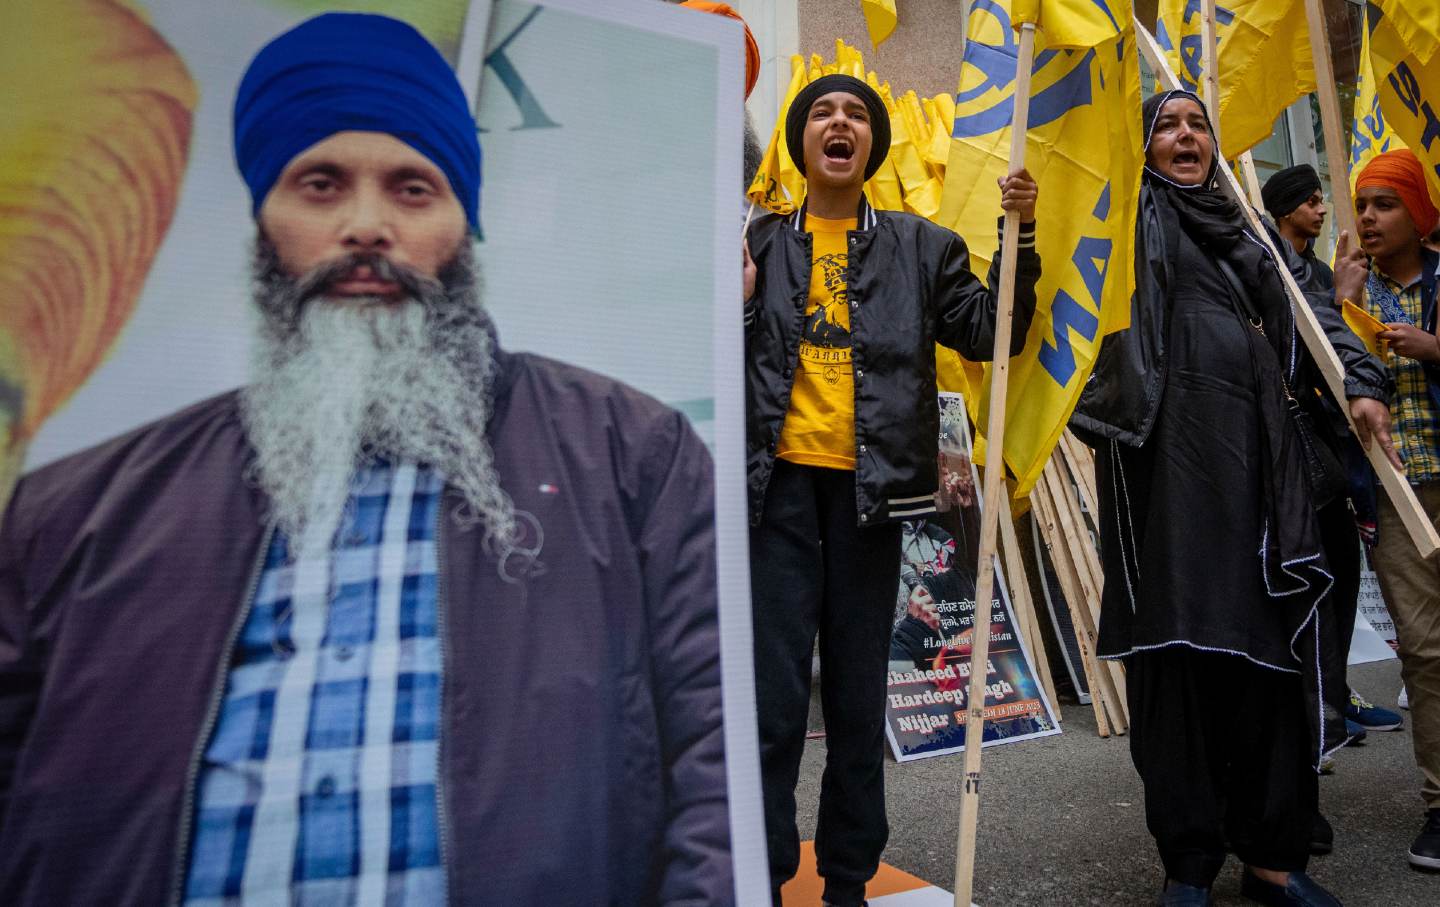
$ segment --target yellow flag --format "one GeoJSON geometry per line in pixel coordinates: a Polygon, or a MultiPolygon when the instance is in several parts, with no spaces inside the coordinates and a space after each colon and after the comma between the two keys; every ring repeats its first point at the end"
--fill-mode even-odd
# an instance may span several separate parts
{"type": "Polygon", "coordinates": [[[1350,174],[1352,193],[1356,178],[1373,157],[1387,151],[1406,147],[1388,124],[1380,104],[1370,50],[1370,27],[1362,29],[1362,40],[1355,96],[1354,119],[1351,134],[1350,174]]]}
{"type": "MultiPolygon", "coordinates": [[[[878,210],[904,211],[903,188],[894,164],[893,142],[892,151],[883,161],[871,179],[866,182],[864,190],[869,203],[878,210]]],[[[894,100],[888,83],[880,84],[874,72],[868,72],[864,79],[880,96],[888,112],[894,110],[894,100]]]]}
{"type": "Polygon", "coordinates": [[[876,48],[890,37],[897,24],[897,14],[895,0],[861,0],[861,7],[873,45],[876,48]]]}
{"type": "Polygon", "coordinates": [[[951,139],[951,129],[955,116],[955,105],[953,95],[943,94],[931,99],[927,99],[927,104],[933,104],[935,111],[930,117],[931,135],[926,155],[937,175],[943,179],[948,159],[951,139]]]}
{"type": "MultiPolygon", "coordinates": [[[[1316,90],[1316,78],[1309,43],[1304,0],[1227,0],[1216,6],[1217,68],[1219,85],[1218,124],[1223,155],[1231,161],[1271,135],[1277,117],[1298,98],[1316,90]]],[[[1156,39],[1185,86],[1195,91],[1202,78],[1203,46],[1203,5],[1200,0],[1160,0],[1156,39]]]]}
{"type": "MultiPolygon", "coordinates": [[[[1016,27],[1023,23],[1034,23],[1037,28],[1037,47],[1050,48],[1057,47],[1088,48],[1112,41],[1122,32],[1122,24],[1110,9],[1123,7],[1128,17],[1130,8],[1130,3],[1110,3],[1105,0],[1011,0],[1011,18],[1016,27]]],[[[1123,28],[1131,27],[1127,20],[1123,28]]]]}
{"type": "Polygon", "coordinates": [[[1342,317],[1347,325],[1362,341],[1371,354],[1385,357],[1387,342],[1378,337],[1378,333],[1389,330],[1388,325],[1371,316],[1366,310],[1347,298],[1342,301],[1342,317]]]}
{"type": "Polygon", "coordinates": [[[913,115],[907,111],[904,98],[893,107],[890,115],[891,141],[889,160],[893,165],[903,193],[903,209],[932,221],[940,211],[941,182],[931,175],[924,163],[916,138],[918,134],[913,115]]]}
{"type": "Polygon", "coordinates": [[[805,194],[805,179],[799,172],[789,154],[784,135],[785,123],[789,108],[796,95],[810,80],[804,59],[797,55],[792,57],[792,79],[780,108],[776,124],[760,166],[746,194],[755,204],[782,215],[793,213],[803,201],[805,194]]]}
{"type": "MultiPolygon", "coordinates": [[[[1139,121],[1140,87],[1130,2],[1109,0],[1104,15],[1121,25],[1106,42],[1090,48],[1050,50],[1037,56],[1033,75],[1026,166],[1040,184],[1036,245],[1045,265],[1037,290],[1038,306],[1021,355],[1011,358],[1004,457],[1017,479],[1016,494],[1025,495],[1038,479],[1088,377],[1103,334],[1126,327],[1134,284],[1133,243],[1142,157],[1139,121]]],[[[997,178],[1007,173],[1017,44],[1006,2],[991,2],[971,7],[939,221],[967,239],[976,273],[984,274],[996,243],[996,218],[1000,211],[997,178]]],[[[973,396],[976,425],[985,426],[984,403],[973,396]]],[[[1101,4],[1089,1],[1064,6],[1087,10],[1101,4]]]]}
{"type": "Polygon", "coordinates": [[[1424,166],[1432,200],[1440,200],[1440,56],[1432,56],[1430,64],[1423,63],[1378,6],[1370,5],[1367,9],[1369,54],[1379,106],[1385,127],[1414,152],[1424,166]]]}
{"type": "Polygon", "coordinates": [[[826,74],[837,73],[851,76],[860,79],[865,79],[865,71],[862,52],[840,39],[836,39],[836,51],[834,69],[826,67],[826,74]]]}
{"type": "Polygon", "coordinates": [[[1400,40],[1422,64],[1429,64],[1432,60],[1436,49],[1440,42],[1440,0],[1371,0],[1371,5],[1378,7],[1394,29],[1400,40]]]}

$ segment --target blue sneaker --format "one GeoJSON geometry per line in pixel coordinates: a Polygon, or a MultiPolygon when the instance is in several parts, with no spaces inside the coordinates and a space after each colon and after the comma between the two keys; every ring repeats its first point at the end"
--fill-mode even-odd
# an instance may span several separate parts
{"type": "Polygon", "coordinates": [[[1344,712],[1347,723],[1353,722],[1367,730],[1380,731],[1399,730],[1403,724],[1403,717],[1396,712],[1375,706],[1351,689],[1349,703],[1344,712]]]}
{"type": "Polygon", "coordinates": [[[1355,746],[1363,744],[1367,735],[1366,728],[1347,717],[1345,723],[1347,737],[1344,746],[1355,746]]]}

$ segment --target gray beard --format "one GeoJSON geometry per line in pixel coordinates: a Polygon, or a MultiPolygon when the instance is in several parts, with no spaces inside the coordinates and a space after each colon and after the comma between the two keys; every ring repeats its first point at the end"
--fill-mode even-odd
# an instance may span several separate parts
{"type": "Polygon", "coordinates": [[[763,160],[764,150],[760,143],[752,118],[747,110],[744,119],[744,151],[743,155],[744,187],[741,192],[747,191],[753,181],[763,160]]]}
{"type": "Polygon", "coordinates": [[[496,367],[490,318],[481,305],[477,270],[468,241],[435,281],[380,260],[366,259],[382,278],[398,281],[409,297],[399,303],[367,298],[338,300],[325,298],[321,290],[354,266],[355,258],[329,264],[297,279],[283,273],[272,246],[262,237],[258,242],[253,268],[254,300],[263,318],[253,360],[252,383],[241,392],[241,416],[255,452],[254,479],[270,499],[270,515],[301,558],[327,552],[345,509],[356,469],[377,459],[423,463],[438,470],[466,503],[454,516],[462,526],[484,525],[486,547],[498,558],[503,574],[512,555],[521,555],[521,563],[533,563],[539,544],[527,547],[512,501],[500,484],[486,430],[491,413],[490,389],[496,367]]]}

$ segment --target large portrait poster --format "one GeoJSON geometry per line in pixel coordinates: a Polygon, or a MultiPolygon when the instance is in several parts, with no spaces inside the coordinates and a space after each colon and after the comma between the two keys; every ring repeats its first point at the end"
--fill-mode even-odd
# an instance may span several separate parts
{"type": "Polygon", "coordinates": [[[687,415],[714,458],[718,589],[732,844],[739,901],[756,902],[768,892],[755,743],[745,527],[738,208],[742,197],[743,44],[739,24],[651,0],[351,0],[22,0],[0,4],[0,337],[0,508],[23,475],[250,381],[258,321],[251,299],[256,222],[232,149],[232,113],[241,76],[260,47],[305,19],[330,10],[373,12],[407,20],[454,66],[475,111],[483,159],[476,252],[485,301],[504,349],[537,353],[620,380],[687,415]]]}
{"type": "MultiPolygon", "coordinates": [[[[887,736],[896,759],[901,762],[962,751],[965,744],[965,719],[974,618],[980,519],[979,484],[971,456],[971,441],[963,396],[943,392],[939,399],[941,418],[938,506],[935,515],[903,524],[901,573],[887,682],[887,736]]],[[[1037,681],[1026,646],[1017,629],[997,559],[991,619],[984,746],[1060,733],[1053,712],[1037,681]]]]}

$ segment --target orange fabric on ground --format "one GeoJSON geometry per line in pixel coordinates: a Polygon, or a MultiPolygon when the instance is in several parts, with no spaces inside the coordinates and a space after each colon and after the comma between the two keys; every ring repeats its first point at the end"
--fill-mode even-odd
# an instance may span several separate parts
{"type": "MultiPolygon", "coordinates": [[[[796,876],[784,885],[781,892],[784,907],[813,907],[820,904],[823,891],[823,881],[818,875],[813,841],[806,841],[801,844],[800,863],[796,876]]],[[[875,876],[866,886],[866,898],[873,898],[931,887],[930,883],[882,862],[875,876]]]]}

